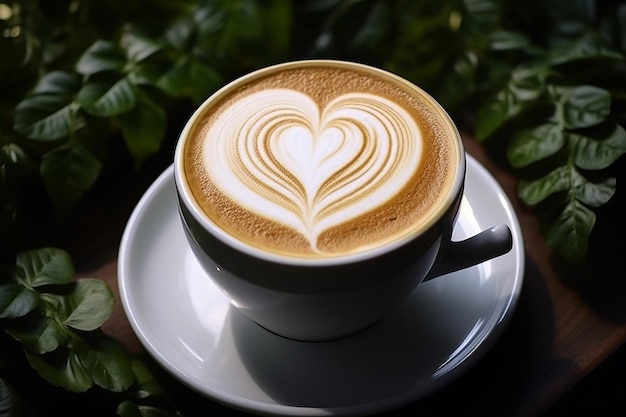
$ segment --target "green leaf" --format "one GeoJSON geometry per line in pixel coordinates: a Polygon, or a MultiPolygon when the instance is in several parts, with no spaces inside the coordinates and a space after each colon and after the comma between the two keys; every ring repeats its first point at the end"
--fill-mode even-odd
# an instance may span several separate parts
{"type": "Polygon", "coordinates": [[[40,300],[37,293],[21,285],[15,284],[2,284],[0,287],[0,318],[9,318],[11,319],[24,316],[38,307],[40,300]]]}
{"type": "Polygon", "coordinates": [[[616,184],[615,178],[607,178],[598,182],[591,182],[571,165],[565,165],[557,168],[552,171],[547,175],[539,179],[532,181],[520,180],[518,188],[518,195],[523,202],[530,205],[534,205],[539,203],[554,194],[561,192],[567,192],[573,197],[585,204],[592,207],[598,207],[608,202],[614,193],[616,184]]]}
{"type": "Polygon", "coordinates": [[[38,354],[42,354],[54,351],[60,346],[67,344],[72,340],[73,335],[51,317],[35,315],[29,315],[17,320],[11,320],[5,329],[7,333],[20,342],[27,351],[38,354]]]}
{"type": "Polygon", "coordinates": [[[101,170],[101,163],[84,147],[76,141],[72,141],[55,148],[43,155],[40,171],[49,194],[58,214],[65,215],[69,210],[95,182],[101,170]]]}
{"type": "Polygon", "coordinates": [[[517,116],[534,105],[539,98],[543,95],[545,88],[545,75],[541,69],[533,68],[521,68],[513,71],[510,79],[506,87],[496,94],[494,98],[486,101],[486,103],[479,108],[476,115],[475,134],[479,141],[487,139],[511,119],[517,116]]]}
{"type": "Polygon", "coordinates": [[[619,53],[609,48],[596,36],[584,35],[560,48],[555,48],[550,52],[549,61],[551,65],[559,65],[585,59],[594,59],[598,60],[602,59],[623,60],[623,56],[619,53]]]}
{"type": "Polygon", "coordinates": [[[537,67],[533,66],[515,68],[512,72],[510,82],[509,80],[508,89],[515,94],[515,95],[520,102],[527,102],[538,99],[544,92],[545,86],[545,75],[544,70],[541,66],[537,67]]]}
{"type": "Polygon", "coordinates": [[[471,51],[461,56],[456,58],[450,65],[437,95],[437,99],[443,106],[451,111],[459,107],[470,94],[475,92],[476,86],[475,79],[478,62],[476,57],[471,51]]]}
{"type": "Polygon", "coordinates": [[[564,133],[560,126],[552,123],[546,123],[520,132],[513,137],[508,144],[507,151],[507,157],[511,165],[515,168],[522,168],[553,155],[559,151],[564,146],[565,142],[564,133]]]}
{"type": "Polygon", "coordinates": [[[134,66],[131,71],[128,72],[126,76],[132,85],[137,86],[145,85],[151,88],[157,86],[158,81],[162,76],[171,66],[171,62],[145,61],[134,66]]]}
{"type": "Polygon", "coordinates": [[[476,115],[475,130],[475,136],[478,141],[483,141],[491,136],[511,118],[520,112],[520,107],[519,102],[509,89],[504,89],[497,94],[494,98],[485,100],[487,101],[480,107],[476,115]]]}
{"type": "Polygon", "coordinates": [[[143,417],[141,412],[138,404],[134,402],[130,401],[124,401],[117,406],[116,413],[121,417],[143,417]]]}
{"type": "Polygon", "coordinates": [[[241,45],[243,39],[256,39],[262,32],[262,23],[259,18],[259,10],[261,7],[257,2],[250,0],[241,0],[237,2],[230,2],[227,7],[223,7],[219,10],[210,4],[205,10],[200,10],[196,17],[198,20],[203,14],[212,19],[215,12],[221,18],[219,22],[219,31],[213,33],[214,23],[207,24],[205,21],[198,21],[200,33],[210,35],[211,43],[213,45],[215,55],[222,60],[226,58],[241,45]]]}
{"type": "Polygon", "coordinates": [[[42,76],[31,94],[20,102],[15,108],[14,129],[29,139],[38,140],[54,140],[70,136],[74,130],[84,126],[85,122],[78,112],[78,108],[73,102],[74,98],[81,86],[81,80],[77,74],[58,71],[54,71],[42,76]]]}
{"type": "Polygon", "coordinates": [[[84,278],[75,282],[70,293],[61,295],[53,294],[43,294],[42,297],[54,312],[55,318],[64,325],[78,330],[87,331],[91,331],[100,327],[109,317],[113,309],[114,297],[108,285],[104,282],[100,280],[89,278],[84,278]]]}
{"type": "Polygon", "coordinates": [[[78,353],[73,349],[59,349],[56,351],[43,355],[27,354],[27,357],[32,367],[37,370],[40,376],[48,381],[52,385],[61,387],[69,391],[76,392],[84,392],[93,386],[93,382],[78,353]]]}
{"type": "Polygon", "coordinates": [[[552,171],[544,177],[532,181],[520,180],[518,187],[518,195],[523,202],[529,205],[534,205],[542,201],[551,195],[561,192],[569,190],[571,185],[571,170],[569,166],[560,166],[552,171]]]}
{"type": "MultiPolygon", "coordinates": [[[[0,166],[9,167],[14,172],[18,172],[20,176],[27,173],[33,163],[32,159],[26,150],[16,143],[8,143],[0,147],[0,166]]],[[[2,174],[6,176],[6,173],[2,174]]]]}
{"type": "Polygon", "coordinates": [[[144,398],[156,396],[165,396],[165,392],[153,374],[142,360],[134,359],[132,362],[132,368],[135,376],[137,388],[137,392],[136,394],[137,398],[144,398]]]}
{"type": "Polygon", "coordinates": [[[174,64],[169,71],[165,72],[157,82],[157,86],[171,96],[177,97],[178,96],[182,96],[190,93],[191,88],[190,75],[190,68],[193,58],[189,56],[185,55],[174,64]]]}
{"type": "Polygon", "coordinates": [[[613,130],[607,130],[603,137],[595,138],[581,134],[570,134],[570,138],[574,145],[573,155],[575,165],[583,169],[592,170],[600,170],[608,167],[614,163],[618,158],[626,153],[626,131],[623,127],[616,125],[613,130]]]}
{"type": "Polygon", "coordinates": [[[498,31],[490,34],[489,44],[489,48],[495,51],[524,50],[530,46],[529,39],[523,34],[519,32],[502,31],[498,31]]]}
{"type": "Polygon", "coordinates": [[[193,17],[185,13],[174,22],[168,26],[163,35],[163,39],[168,45],[174,49],[184,51],[191,44],[195,31],[193,17]]]}
{"type": "Polygon", "coordinates": [[[122,392],[129,388],[133,383],[135,379],[130,359],[127,353],[116,343],[111,339],[105,337],[101,337],[94,340],[90,340],[89,343],[81,343],[75,346],[76,351],[89,374],[95,384],[107,390],[115,392],[122,392]]]}
{"type": "Polygon", "coordinates": [[[72,259],[66,251],[56,248],[42,248],[19,253],[16,258],[17,271],[18,277],[32,287],[38,287],[46,285],[59,285],[66,284],[72,281],[75,273],[72,259]]]}
{"type": "Polygon", "coordinates": [[[102,72],[111,71],[122,71],[126,64],[126,58],[123,52],[112,43],[104,40],[98,40],[90,47],[85,51],[76,64],[76,71],[81,74],[86,75],[91,75],[102,72]]]}
{"type": "Polygon", "coordinates": [[[550,223],[545,233],[547,243],[555,248],[560,255],[573,264],[579,264],[583,263],[586,256],[589,236],[594,225],[596,217],[595,213],[575,198],[571,198],[568,202],[560,214],[554,221],[550,223]]]}
{"type": "Polygon", "coordinates": [[[124,77],[113,83],[97,82],[89,82],[83,86],[77,97],[78,103],[89,113],[95,116],[102,117],[112,117],[128,111],[134,107],[137,103],[137,91],[128,78],[124,77]]]}
{"type": "Polygon", "coordinates": [[[21,417],[25,415],[21,399],[17,391],[8,383],[4,379],[0,378],[0,417],[21,417]]]}
{"type": "Polygon", "coordinates": [[[593,207],[599,207],[607,203],[615,193],[616,189],[616,179],[613,177],[607,178],[600,182],[591,182],[581,176],[582,181],[577,181],[577,183],[573,189],[572,192],[576,199],[588,206],[593,207]]]}
{"type": "Polygon", "coordinates": [[[140,405],[130,401],[127,401],[120,403],[117,409],[117,414],[122,417],[178,417],[179,414],[151,406],[145,405],[140,405]]]}
{"type": "Polygon", "coordinates": [[[204,62],[196,58],[189,56],[184,56],[173,65],[157,82],[157,86],[172,96],[191,96],[194,102],[199,103],[203,101],[213,92],[222,85],[223,81],[219,73],[204,62]]]}
{"type": "Polygon", "coordinates": [[[124,37],[124,46],[126,49],[126,56],[131,63],[140,63],[163,49],[163,45],[155,40],[150,38],[131,33],[124,37]]]}
{"type": "Polygon", "coordinates": [[[146,158],[154,153],[159,149],[165,134],[166,120],[166,115],[164,110],[157,104],[146,97],[141,97],[138,105],[128,112],[122,114],[117,117],[126,144],[134,160],[136,169],[141,165],[146,158]]]}
{"type": "Polygon", "coordinates": [[[49,94],[59,96],[72,96],[80,89],[81,83],[81,78],[78,74],[62,71],[51,71],[51,72],[44,74],[38,81],[31,94],[32,95],[49,94]]]}
{"type": "Polygon", "coordinates": [[[17,106],[15,110],[14,125],[15,130],[30,139],[34,140],[49,141],[69,137],[76,130],[85,125],[85,120],[78,112],[78,107],[73,103],[73,98],[66,94],[60,95],[40,94],[28,97],[21,101],[17,106]]]}
{"type": "Polygon", "coordinates": [[[609,91],[590,85],[583,85],[574,87],[555,87],[551,89],[551,93],[555,101],[557,108],[556,116],[557,121],[567,128],[573,129],[590,127],[600,123],[610,114],[611,108],[611,95],[609,91]]]}

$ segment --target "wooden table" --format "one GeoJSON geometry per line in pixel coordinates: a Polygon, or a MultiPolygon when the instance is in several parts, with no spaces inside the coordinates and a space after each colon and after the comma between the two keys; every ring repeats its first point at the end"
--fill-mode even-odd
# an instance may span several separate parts
{"type": "MultiPolygon", "coordinates": [[[[441,390],[418,402],[397,411],[398,415],[408,411],[416,415],[447,415],[460,412],[464,415],[526,416],[541,414],[626,342],[626,285],[623,272],[615,272],[620,249],[606,245],[591,247],[592,263],[600,273],[593,283],[581,279],[576,269],[560,264],[541,236],[537,215],[520,204],[516,197],[516,179],[505,166],[474,141],[465,137],[466,149],[497,178],[513,203],[521,223],[526,249],[526,270],[519,304],[509,326],[490,352],[465,374],[441,390]]],[[[68,230],[66,240],[60,243],[69,250],[75,261],[79,277],[92,276],[106,281],[117,295],[117,252],[123,229],[135,204],[152,181],[171,162],[171,154],[164,152],[154,158],[136,175],[130,175],[122,168],[119,173],[108,173],[108,178],[83,204],[83,208],[68,230]]],[[[142,353],[143,349],[129,326],[118,299],[114,313],[103,328],[107,333],[121,341],[132,351],[142,353]]],[[[625,235],[625,224],[597,224],[592,242],[600,242],[614,234],[625,235]]],[[[235,415],[239,413],[202,399],[196,399],[204,407],[209,404],[204,416],[213,413],[235,415]]],[[[608,209],[625,211],[619,206],[608,209]]]]}

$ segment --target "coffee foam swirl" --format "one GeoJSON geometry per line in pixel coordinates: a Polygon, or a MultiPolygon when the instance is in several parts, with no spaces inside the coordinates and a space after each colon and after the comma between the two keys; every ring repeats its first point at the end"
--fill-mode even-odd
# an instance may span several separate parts
{"type": "Polygon", "coordinates": [[[401,191],[419,167],[422,156],[421,132],[414,119],[399,105],[381,97],[361,92],[343,94],[329,102],[320,110],[314,100],[304,93],[288,89],[268,89],[250,94],[229,106],[203,134],[207,139],[203,141],[201,158],[212,181],[228,197],[255,214],[296,230],[309,241],[313,252],[317,251],[317,238],[324,231],[358,217],[384,204],[401,191]]]}

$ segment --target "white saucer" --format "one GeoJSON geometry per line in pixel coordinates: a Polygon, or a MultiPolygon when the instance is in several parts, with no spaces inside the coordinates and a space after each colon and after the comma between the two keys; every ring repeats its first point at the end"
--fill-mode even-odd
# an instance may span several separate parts
{"type": "Polygon", "coordinates": [[[524,260],[523,242],[517,218],[505,194],[490,174],[468,154],[466,190],[453,238],[461,239],[497,224],[509,224],[513,235],[513,248],[510,253],[477,266],[441,277],[420,285],[405,303],[387,317],[355,336],[338,341],[323,343],[306,343],[285,339],[263,330],[232,307],[201,269],[187,245],[178,217],[172,167],[168,168],[147,191],[132,214],[122,239],[118,261],[118,277],[122,303],[131,325],[148,352],[169,372],[186,385],[215,401],[252,413],[282,415],[363,415],[389,410],[419,399],[448,383],[470,367],[489,349],[508,323],[518,299],[523,278],[524,260]]]}

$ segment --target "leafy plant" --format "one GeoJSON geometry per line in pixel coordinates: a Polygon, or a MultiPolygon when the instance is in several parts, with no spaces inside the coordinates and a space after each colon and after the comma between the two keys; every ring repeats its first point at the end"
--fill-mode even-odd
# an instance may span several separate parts
{"type": "Polygon", "coordinates": [[[23,416],[23,409],[21,401],[18,394],[13,387],[1,378],[0,379],[0,416],[23,416]]]}
{"type": "Polygon", "coordinates": [[[290,3],[278,0],[260,3],[254,0],[230,1],[187,1],[174,4],[154,0],[149,16],[134,2],[125,5],[77,0],[73,1],[57,0],[40,5],[38,0],[26,0],[19,3],[0,3],[4,19],[0,20],[5,36],[2,41],[13,61],[5,61],[0,74],[8,84],[2,87],[13,92],[0,107],[0,184],[2,188],[0,230],[5,237],[0,248],[12,253],[29,245],[24,236],[32,217],[38,215],[24,202],[34,199],[47,203],[48,199],[57,219],[63,219],[96,181],[108,159],[111,142],[120,135],[137,169],[161,147],[167,125],[167,109],[182,101],[200,102],[227,79],[278,59],[287,47],[290,3]],[[46,194],[37,193],[42,187],[46,194]]]}
{"type": "MultiPolygon", "coordinates": [[[[119,414],[123,416],[134,416],[139,409],[157,407],[144,399],[150,397],[165,397],[164,393],[146,366],[126,350],[114,339],[101,332],[100,327],[108,318],[112,310],[114,298],[108,286],[102,281],[90,278],[75,280],[73,264],[68,254],[61,249],[44,248],[18,253],[15,266],[0,282],[0,325],[6,333],[20,343],[28,363],[46,380],[51,384],[72,392],[84,392],[96,386],[102,389],[120,394],[119,414]]],[[[0,410],[5,407],[8,415],[23,408],[22,404],[15,392],[7,382],[0,379],[0,410]]],[[[162,409],[163,416],[170,411],[162,409]]]]}
{"type": "Polygon", "coordinates": [[[626,153],[626,132],[621,125],[624,121],[624,90],[626,39],[626,7],[622,4],[603,4],[593,1],[557,2],[535,4],[517,13],[530,24],[540,21],[541,29],[537,34],[520,22],[515,26],[501,27],[493,33],[485,51],[487,60],[479,64],[489,77],[488,65],[506,63],[511,67],[510,76],[490,87],[493,95],[487,94],[476,114],[475,131],[478,140],[508,137],[506,155],[511,166],[520,172],[519,197],[526,204],[537,207],[544,221],[546,241],[572,264],[584,264],[590,235],[596,219],[595,209],[607,203],[615,193],[617,184],[614,171],[608,169],[626,153]]]}

